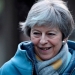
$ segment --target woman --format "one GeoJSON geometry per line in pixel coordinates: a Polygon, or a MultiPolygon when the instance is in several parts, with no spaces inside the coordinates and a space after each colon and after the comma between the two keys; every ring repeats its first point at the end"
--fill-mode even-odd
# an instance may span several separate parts
{"type": "Polygon", "coordinates": [[[22,26],[22,30],[29,36],[31,40],[30,41],[26,41],[19,44],[18,47],[16,54],[7,62],[1,67],[0,73],[1,73],[0,75],[75,75],[75,57],[74,58],[75,52],[75,42],[68,40],[68,38],[72,32],[74,28],[74,22],[71,14],[64,2],[60,0],[43,0],[36,2],[32,7],[28,14],[26,21],[24,23],[20,23],[22,26]]]}

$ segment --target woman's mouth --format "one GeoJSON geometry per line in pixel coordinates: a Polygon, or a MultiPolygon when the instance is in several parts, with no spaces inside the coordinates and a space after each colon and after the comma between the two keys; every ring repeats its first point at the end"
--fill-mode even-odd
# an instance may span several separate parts
{"type": "Polygon", "coordinates": [[[44,47],[39,47],[40,50],[45,50],[43,51],[50,50],[51,47],[46,47],[42,48],[44,47]]]}
{"type": "Polygon", "coordinates": [[[39,47],[38,50],[38,52],[45,55],[49,54],[52,50],[51,48],[53,47],[39,47]]]}

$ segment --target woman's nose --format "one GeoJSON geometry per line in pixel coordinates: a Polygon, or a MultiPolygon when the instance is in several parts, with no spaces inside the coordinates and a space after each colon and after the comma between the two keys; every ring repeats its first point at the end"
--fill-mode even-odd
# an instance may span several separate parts
{"type": "Polygon", "coordinates": [[[40,44],[46,44],[48,41],[46,35],[42,35],[40,39],[40,44]]]}

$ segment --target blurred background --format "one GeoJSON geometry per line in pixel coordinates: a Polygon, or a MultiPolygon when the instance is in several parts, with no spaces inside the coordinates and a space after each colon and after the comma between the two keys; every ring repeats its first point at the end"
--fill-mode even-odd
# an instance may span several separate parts
{"type": "MultiPolygon", "coordinates": [[[[0,0],[0,66],[1,66],[12,57],[15,53],[16,52],[18,43],[22,42],[23,41],[28,40],[30,39],[26,36],[23,36],[23,34],[20,30],[19,26],[19,22],[21,22],[25,21],[25,20],[27,16],[28,12],[35,1],[38,1],[36,0],[0,0]]],[[[67,2],[69,9],[71,12],[73,16],[73,17],[75,21],[75,0],[63,0],[67,2]]],[[[75,30],[70,37],[69,39],[74,40],[75,40],[75,30]]]]}

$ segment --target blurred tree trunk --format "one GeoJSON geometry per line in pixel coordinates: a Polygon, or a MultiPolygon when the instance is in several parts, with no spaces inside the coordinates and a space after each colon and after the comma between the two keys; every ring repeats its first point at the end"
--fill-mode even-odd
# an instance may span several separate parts
{"type": "Polygon", "coordinates": [[[15,3],[16,3],[15,0],[3,0],[4,4],[4,6],[2,7],[4,7],[1,13],[0,14],[0,27],[1,25],[0,32],[0,66],[8,60],[13,56],[17,48],[17,45],[19,41],[18,28],[18,24],[17,17],[18,19],[16,11],[17,12],[16,10],[15,3]]]}

